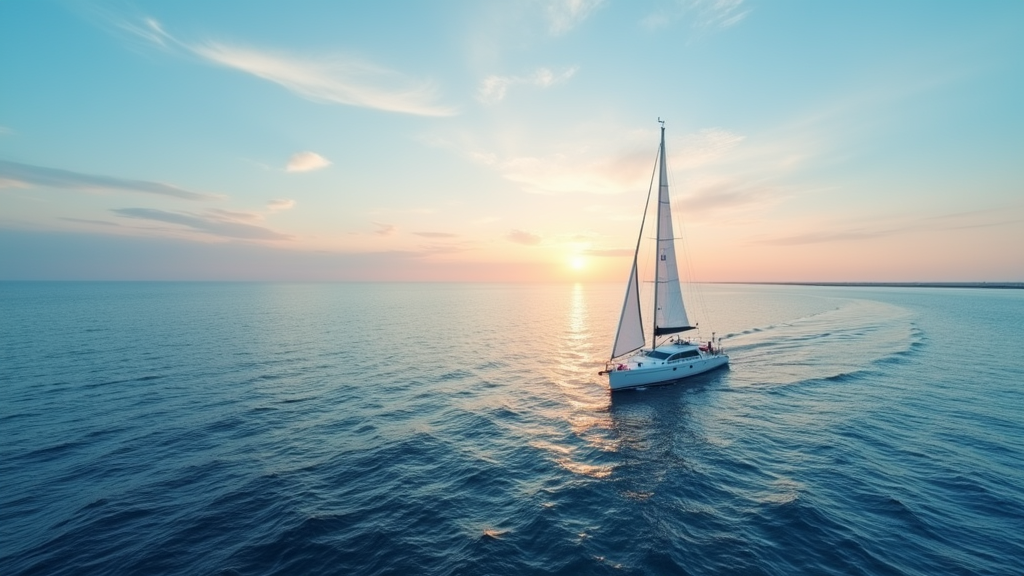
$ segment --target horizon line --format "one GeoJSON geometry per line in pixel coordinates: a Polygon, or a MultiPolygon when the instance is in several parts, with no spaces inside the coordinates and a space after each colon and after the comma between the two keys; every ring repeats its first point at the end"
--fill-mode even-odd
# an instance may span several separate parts
{"type": "MultiPolygon", "coordinates": [[[[62,283],[66,282],[123,283],[284,283],[307,284],[368,284],[372,283],[405,284],[577,284],[583,283],[596,284],[617,284],[621,282],[606,280],[558,280],[536,281],[483,280],[339,280],[236,279],[0,279],[0,283],[62,283]]],[[[1024,289],[1024,281],[771,281],[745,280],[743,281],[714,281],[686,282],[686,284],[770,285],[789,286],[855,287],[896,287],[1024,289]]]]}

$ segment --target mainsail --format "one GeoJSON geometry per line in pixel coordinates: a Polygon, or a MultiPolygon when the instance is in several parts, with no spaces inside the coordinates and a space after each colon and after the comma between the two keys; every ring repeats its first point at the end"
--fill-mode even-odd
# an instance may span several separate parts
{"type": "Polygon", "coordinates": [[[683,303],[675,252],[673,227],[665,155],[664,125],[661,131],[658,217],[657,232],[657,269],[655,303],[654,335],[658,336],[680,332],[691,329],[683,303]]]}

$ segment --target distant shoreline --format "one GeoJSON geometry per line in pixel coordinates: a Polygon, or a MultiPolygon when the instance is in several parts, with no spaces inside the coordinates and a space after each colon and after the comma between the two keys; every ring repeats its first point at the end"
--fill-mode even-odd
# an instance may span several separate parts
{"type": "Polygon", "coordinates": [[[724,284],[746,284],[769,285],[812,286],[855,287],[938,288],[975,288],[998,289],[1024,289],[1024,282],[720,282],[724,284]]]}

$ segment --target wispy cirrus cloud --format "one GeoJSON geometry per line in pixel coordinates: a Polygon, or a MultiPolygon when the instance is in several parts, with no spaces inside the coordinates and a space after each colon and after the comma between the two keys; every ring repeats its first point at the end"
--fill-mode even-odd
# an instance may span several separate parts
{"type": "Polygon", "coordinates": [[[623,248],[621,249],[587,249],[583,251],[583,255],[598,257],[613,257],[617,258],[620,257],[633,256],[635,250],[627,248],[623,248]]]}
{"type": "Polygon", "coordinates": [[[252,210],[248,211],[232,210],[217,208],[207,209],[206,213],[219,219],[246,222],[256,222],[265,220],[270,215],[274,213],[290,209],[295,206],[295,201],[290,199],[275,199],[268,202],[264,212],[252,210]]]}
{"type": "Polygon", "coordinates": [[[548,68],[538,68],[533,74],[525,76],[508,76],[492,75],[485,77],[477,91],[477,99],[486,104],[493,104],[504,99],[510,86],[518,85],[527,85],[545,88],[570,79],[577,71],[578,67],[571,67],[557,73],[548,68]]]}
{"type": "Polygon", "coordinates": [[[640,184],[644,180],[642,164],[631,158],[621,158],[614,161],[608,158],[591,158],[581,155],[560,153],[543,157],[523,156],[502,159],[494,155],[476,155],[478,161],[495,169],[503,178],[521,185],[525,191],[533,193],[569,193],[578,192],[615,194],[640,184]],[[637,170],[631,170],[623,165],[635,163],[637,170]]]}
{"type": "Polygon", "coordinates": [[[191,230],[223,238],[253,240],[292,240],[292,236],[279,233],[263,227],[227,219],[214,214],[203,215],[180,212],[174,212],[149,208],[125,208],[111,210],[117,215],[126,218],[153,221],[183,226],[191,230]]]}
{"type": "MultiPolygon", "coordinates": [[[[535,193],[576,193],[615,194],[641,187],[645,190],[650,181],[658,138],[656,133],[648,130],[637,130],[584,138],[575,144],[567,144],[562,151],[545,156],[520,156],[502,157],[494,153],[471,152],[467,155],[475,161],[491,168],[508,180],[522,185],[525,191],[535,193]],[[594,142],[609,142],[607,146],[599,146],[594,142]]],[[[687,170],[714,163],[727,156],[743,141],[744,137],[719,128],[711,128],[677,138],[668,143],[669,156],[668,163],[672,170],[687,170]]]]}
{"type": "Polygon", "coordinates": [[[286,172],[306,172],[321,169],[331,165],[331,162],[319,154],[309,151],[304,151],[292,155],[286,167],[286,172]]]}
{"type": "Polygon", "coordinates": [[[119,178],[110,176],[90,174],[0,160],[0,187],[20,187],[24,188],[41,187],[87,190],[125,191],[160,195],[190,200],[216,200],[218,196],[190,191],[168,184],[150,181],[119,178]]]}
{"type": "Polygon", "coordinates": [[[264,219],[263,215],[253,212],[246,212],[234,210],[229,210],[216,208],[214,209],[209,209],[207,212],[223,219],[245,221],[260,221],[264,219]]]}
{"type": "Polygon", "coordinates": [[[741,21],[750,13],[750,9],[744,6],[744,0],[678,0],[674,4],[651,13],[641,20],[642,24],[649,28],[660,28],[665,27],[678,20],[688,20],[693,28],[704,29],[719,29],[731,27],[741,21]]]}
{"type": "Polygon", "coordinates": [[[726,155],[745,140],[743,136],[718,127],[704,129],[684,136],[674,143],[674,150],[670,150],[670,159],[671,165],[681,168],[690,168],[712,163],[726,155]]]}
{"type": "Polygon", "coordinates": [[[162,26],[158,21],[153,18],[143,18],[137,21],[120,19],[115,17],[108,18],[114,26],[135,36],[150,44],[155,45],[166,50],[170,50],[172,45],[177,42],[169,34],[164,31],[162,26]]]}
{"type": "Polygon", "coordinates": [[[467,241],[458,242],[440,243],[436,242],[420,245],[415,253],[421,257],[427,257],[437,255],[455,254],[467,252],[476,248],[475,243],[467,241]]]}
{"type": "Polygon", "coordinates": [[[879,239],[897,235],[924,232],[948,234],[953,231],[995,227],[1019,227],[1024,219],[1003,208],[999,209],[976,210],[924,216],[910,215],[883,217],[863,217],[858,220],[835,221],[824,226],[819,222],[810,223],[804,231],[777,236],[751,238],[748,243],[764,245],[787,246],[866,241],[879,239]]]}
{"type": "Polygon", "coordinates": [[[114,222],[107,221],[101,220],[90,219],[86,219],[70,217],[61,217],[60,219],[65,221],[83,224],[95,225],[109,227],[118,227],[121,225],[114,222]]]}
{"type": "Polygon", "coordinates": [[[292,199],[275,199],[267,202],[267,209],[274,212],[279,211],[288,210],[294,207],[296,203],[296,201],[292,199]]]}
{"type": "Polygon", "coordinates": [[[528,232],[516,229],[511,231],[504,237],[511,242],[528,246],[532,246],[540,244],[542,240],[541,236],[528,232]]]}
{"type": "Polygon", "coordinates": [[[339,104],[421,116],[450,116],[458,113],[455,109],[438,103],[438,90],[432,81],[417,80],[395,71],[343,54],[300,56],[212,41],[189,43],[179,40],[164,30],[158,21],[148,17],[142,24],[122,23],[120,27],[164,49],[180,48],[213,63],[238,70],[277,84],[302,97],[312,101],[339,104]]]}
{"type": "Polygon", "coordinates": [[[782,188],[761,183],[727,178],[723,179],[712,179],[695,183],[689,187],[690,192],[675,202],[685,214],[698,215],[725,210],[736,211],[742,209],[760,209],[783,201],[788,197],[782,188]]]}
{"type": "Polygon", "coordinates": [[[394,235],[397,231],[397,226],[393,224],[382,223],[376,222],[371,223],[378,228],[373,232],[377,235],[385,236],[389,236],[394,235]]]}
{"type": "Polygon", "coordinates": [[[892,235],[902,231],[898,229],[862,228],[851,228],[839,230],[820,230],[774,238],[763,239],[752,242],[753,244],[782,246],[799,245],[865,240],[879,238],[892,235]]]}
{"type": "Polygon", "coordinates": [[[549,32],[553,35],[560,35],[572,29],[585,19],[598,7],[603,4],[603,0],[549,0],[545,7],[545,15],[548,22],[549,32]]]}
{"type": "Polygon", "coordinates": [[[422,231],[420,232],[412,232],[412,234],[423,237],[440,239],[447,238],[454,238],[459,236],[453,233],[435,232],[426,232],[422,231]]]}
{"type": "Polygon", "coordinates": [[[423,116],[450,116],[456,114],[455,109],[437,104],[437,89],[431,82],[412,80],[397,72],[341,55],[317,58],[282,55],[219,43],[210,43],[192,47],[192,51],[210,61],[245,72],[280,85],[293,92],[312,101],[332,103],[423,116]]]}

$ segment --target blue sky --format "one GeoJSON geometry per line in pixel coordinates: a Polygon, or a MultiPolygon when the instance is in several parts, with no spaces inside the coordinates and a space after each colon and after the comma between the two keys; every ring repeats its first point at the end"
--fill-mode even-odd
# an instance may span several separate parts
{"type": "Polygon", "coordinates": [[[657,145],[657,117],[666,118],[672,189],[696,271],[703,280],[1024,281],[1024,15],[1022,2],[753,2],[740,0],[635,2],[575,0],[495,3],[465,2],[4,2],[0,12],[0,279],[565,280],[624,280],[657,145]]]}

